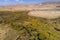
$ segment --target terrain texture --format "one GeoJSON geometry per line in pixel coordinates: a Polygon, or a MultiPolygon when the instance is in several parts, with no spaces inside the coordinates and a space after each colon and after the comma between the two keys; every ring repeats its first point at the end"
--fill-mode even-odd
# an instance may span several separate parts
{"type": "Polygon", "coordinates": [[[34,4],[27,6],[29,5],[19,6],[21,7],[17,6],[19,7],[14,6],[16,7],[11,6],[13,7],[0,7],[0,40],[60,40],[60,15],[59,4],[60,6],[59,2],[57,3],[43,3],[43,6],[42,4],[38,4],[32,5],[34,4]],[[49,4],[49,8],[47,10],[46,6],[47,8],[49,4]],[[41,6],[36,6],[38,5],[39,5],[41,6]],[[34,7],[35,5],[35,8],[32,7],[34,7]],[[45,5],[46,4],[48,5],[45,5]]]}

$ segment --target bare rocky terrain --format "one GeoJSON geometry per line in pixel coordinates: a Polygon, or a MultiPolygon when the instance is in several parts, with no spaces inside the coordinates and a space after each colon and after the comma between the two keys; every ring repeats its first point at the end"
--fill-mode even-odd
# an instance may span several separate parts
{"type": "Polygon", "coordinates": [[[32,11],[28,13],[29,16],[40,17],[50,19],[52,19],[60,17],[60,11],[32,11]]]}

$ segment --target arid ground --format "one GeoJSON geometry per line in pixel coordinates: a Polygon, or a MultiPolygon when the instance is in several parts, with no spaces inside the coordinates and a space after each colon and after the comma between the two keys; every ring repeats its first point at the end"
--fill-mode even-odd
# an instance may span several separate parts
{"type": "Polygon", "coordinates": [[[4,7],[0,7],[0,40],[60,40],[60,8],[59,10],[60,6],[60,2],[55,2],[53,3],[45,3],[39,4],[41,3],[37,4],[33,4],[25,5],[20,5],[10,6],[4,7]]]}

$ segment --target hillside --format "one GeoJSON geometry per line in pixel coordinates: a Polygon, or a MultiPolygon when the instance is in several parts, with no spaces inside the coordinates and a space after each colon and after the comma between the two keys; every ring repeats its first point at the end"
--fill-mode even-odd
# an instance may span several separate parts
{"type": "Polygon", "coordinates": [[[13,12],[9,11],[11,12],[7,11],[0,11],[0,36],[1,34],[0,39],[3,40],[60,40],[60,18],[52,19],[47,19],[39,17],[38,19],[38,17],[34,17],[30,16],[27,15],[29,11],[23,11],[17,12],[13,12]],[[52,30],[53,30],[53,31],[52,32],[52,30]]]}
{"type": "Polygon", "coordinates": [[[42,3],[32,4],[27,4],[23,5],[25,4],[20,5],[22,4],[18,5],[14,5],[10,6],[0,7],[0,11],[16,11],[27,10],[40,9],[44,9],[42,10],[47,9],[56,9],[57,6],[60,6],[60,2],[44,2],[46,3],[42,3]]]}
{"type": "Polygon", "coordinates": [[[57,7],[59,7],[60,4],[58,3],[54,4],[56,3],[42,3],[42,5],[40,4],[39,3],[37,7],[37,4],[24,5],[18,6],[2,7],[0,7],[0,40],[60,40],[60,16],[60,10],[56,9],[56,6],[57,4],[58,6],[57,7]],[[33,9],[35,8],[39,8],[42,7],[40,11],[40,9],[33,9]],[[48,9],[46,9],[47,7],[48,7],[48,9]],[[51,9],[49,9],[49,8],[53,8],[51,9]],[[54,5],[55,5],[55,6],[51,6],[54,5]],[[57,12],[55,12],[56,10],[57,12]],[[58,13],[59,13],[58,15],[57,13],[58,13]]]}

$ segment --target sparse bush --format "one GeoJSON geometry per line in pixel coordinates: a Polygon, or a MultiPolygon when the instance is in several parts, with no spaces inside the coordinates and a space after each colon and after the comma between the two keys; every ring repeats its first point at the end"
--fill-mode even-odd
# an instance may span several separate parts
{"type": "MultiPolygon", "coordinates": [[[[20,33],[16,40],[60,40],[60,32],[55,29],[58,28],[56,29],[60,28],[60,23],[57,21],[55,21],[48,19],[43,18],[31,17],[27,15],[28,11],[23,11],[21,12],[2,12],[0,13],[3,20],[5,24],[10,24],[12,29],[13,29],[20,33]],[[21,38],[22,37],[24,38],[21,38]]],[[[54,20],[56,20],[55,18],[54,20]]],[[[60,19],[60,18],[59,17],[59,19],[60,19]]],[[[0,20],[1,20],[1,19],[0,18],[0,20]]]]}

